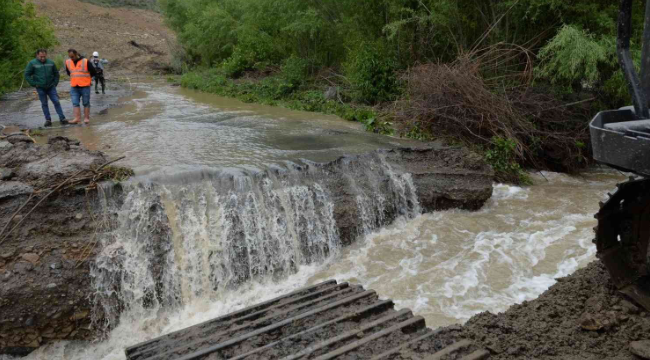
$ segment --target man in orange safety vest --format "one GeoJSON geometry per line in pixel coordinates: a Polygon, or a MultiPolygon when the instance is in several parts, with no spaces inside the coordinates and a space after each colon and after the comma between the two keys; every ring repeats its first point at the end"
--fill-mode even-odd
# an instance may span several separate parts
{"type": "Polygon", "coordinates": [[[91,61],[83,57],[74,49],[68,49],[69,58],[66,62],[66,71],[70,78],[71,88],[70,93],[73,106],[74,118],[70,123],[78,125],[81,121],[81,117],[80,100],[82,100],[84,111],[84,123],[89,125],[90,119],[90,97],[92,78],[96,75],[96,71],[91,61]]]}

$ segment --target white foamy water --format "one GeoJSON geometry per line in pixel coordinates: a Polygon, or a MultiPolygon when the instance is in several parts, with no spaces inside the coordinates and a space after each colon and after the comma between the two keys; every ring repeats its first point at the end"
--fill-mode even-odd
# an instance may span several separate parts
{"type": "Polygon", "coordinates": [[[361,233],[367,233],[348,249],[339,249],[327,193],[314,184],[269,183],[265,180],[235,184],[231,189],[214,181],[175,189],[163,187],[154,191],[142,186],[131,189],[123,205],[117,230],[104,239],[104,249],[93,269],[97,291],[96,301],[109,315],[114,311],[120,322],[104,340],[95,343],[59,342],[42,347],[26,358],[33,360],[55,359],[70,360],[92,359],[123,360],[125,347],[205,321],[308,285],[332,278],[361,284],[378,292],[381,297],[394,299],[399,307],[407,307],[426,318],[430,327],[462,322],[480,311],[501,312],[514,303],[535,298],[555,282],[555,278],[567,275],[594,259],[595,249],[591,242],[598,202],[622,177],[615,173],[591,173],[580,179],[546,172],[545,177],[535,176],[536,185],[524,188],[497,184],[492,199],[478,213],[457,210],[417,216],[418,206],[412,195],[414,188],[408,176],[391,177],[394,196],[366,191],[357,193],[356,202],[364,221],[361,233]],[[406,215],[388,227],[374,231],[389,201],[406,215]],[[236,262],[238,249],[254,253],[256,261],[241,268],[236,262]],[[151,226],[159,222],[163,213],[169,220],[167,233],[150,232],[151,226]],[[114,295],[128,301],[128,305],[119,316],[110,299],[114,295]],[[156,270],[146,260],[165,253],[165,268],[156,270]],[[170,248],[156,248],[151,246],[167,235],[170,248]]]}
{"type": "MultiPolygon", "coordinates": [[[[30,354],[28,359],[104,359],[125,359],[124,348],[161,335],[199,323],[283,294],[304,285],[330,261],[336,261],[342,245],[334,214],[334,206],[324,180],[327,173],[315,169],[307,175],[288,171],[282,175],[264,174],[204,174],[165,184],[134,183],[126,185],[123,197],[111,196],[120,189],[102,189],[100,199],[108,214],[117,213],[117,218],[108,217],[106,221],[109,230],[99,236],[100,251],[90,269],[94,291],[92,300],[95,306],[93,313],[94,326],[108,331],[108,338],[93,344],[74,342],[60,342],[47,345],[30,354]]],[[[360,236],[380,226],[389,210],[412,217],[420,212],[411,175],[397,175],[379,155],[375,160],[378,167],[346,171],[350,191],[372,201],[358,203],[358,212],[366,217],[357,230],[360,236]],[[375,172],[384,173],[386,181],[380,181],[375,172]],[[376,200],[373,195],[382,192],[383,196],[376,200]]]]}
{"type": "MultiPolygon", "coordinates": [[[[140,311],[134,309],[122,314],[120,325],[111,332],[106,340],[90,344],[81,342],[70,342],[64,341],[51,344],[41,347],[23,359],[38,360],[122,360],[126,359],[124,351],[126,347],[148,340],[157,336],[185,328],[240,309],[253,304],[265,301],[292,291],[302,286],[320,269],[318,265],[307,265],[301,266],[298,272],[281,281],[255,281],[247,283],[235,290],[223,293],[220,297],[209,299],[205,298],[194,302],[174,311],[140,311]]],[[[13,359],[9,357],[4,358],[0,355],[1,360],[13,359]]]]}
{"type": "Polygon", "coordinates": [[[399,307],[409,308],[426,318],[428,326],[434,327],[463,322],[481,311],[502,312],[511,305],[535,298],[555,283],[556,278],[566,276],[595,259],[596,248],[592,243],[595,221],[593,215],[598,211],[598,203],[622,178],[620,174],[611,172],[599,173],[587,173],[583,178],[551,173],[534,175],[535,185],[527,188],[499,184],[495,185],[493,197],[483,209],[477,212],[455,210],[423,215],[412,220],[400,219],[393,225],[371,234],[351,248],[343,250],[340,259],[311,279],[312,283],[331,278],[362,284],[377,291],[382,297],[394,299],[399,307]]]}

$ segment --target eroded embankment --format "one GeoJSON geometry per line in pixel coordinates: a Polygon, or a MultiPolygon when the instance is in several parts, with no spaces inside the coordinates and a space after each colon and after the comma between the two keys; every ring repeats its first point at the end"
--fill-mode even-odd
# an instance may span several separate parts
{"type": "Polygon", "coordinates": [[[650,331],[650,315],[621,295],[610,280],[610,276],[600,261],[595,261],[588,266],[567,277],[561,279],[537,299],[513,306],[504,313],[496,314],[485,312],[475,316],[462,326],[453,326],[442,329],[441,339],[453,339],[459,337],[475,340],[490,350],[492,359],[622,359],[630,360],[642,358],[650,358],[650,348],[648,342],[650,331]],[[644,357],[636,357],[632,351],[639,355],[646,353],[644,357]]]}
{"type": "Polygon", "coordinates": [[[90,280],[88,273],[88,260],[93,257],[94,251],[91,246],[96,228],[95,217],[95,202],[89,198],[83,186],[53,194],[44,201],[26,218],[27,212],[46,195],[49,189],[81,170],[106,163],[107,159],[102,153],[84,150],[76,141],[58,137],[50,140],[49,144],[41,146],[33,144],[31,139],[19,133],[0,141],[0,170],[2,174],[0,185],[0,227],[6,228],[0,238],[0,353],[22,354],[50,340],[67,338],[84,339],[91,337],[89,317],[90,311],[87,299],[90,280]],[[33,194],[34,196],[18,215],[12,218],[33,194]],[[22,222],[20,226],[5,238],[11,228],[22,222]]]}
{"type": "MultiPolygon", "coordinates": [[[[15,217],[9,227],[25,220],[0,246],[0,353],[21,354],[56,339],[91,339],[114,324],[124,308],[181,305],[217,290],[232,287],[253,277],[277,276],[300,265],[321,260],[340,244],[350,243],[357,237],[400,216],[413,216],[421,212],[452,208],[478,209],[492,194],[492,171],[480,157],[460,147],[423,150],[399,149],[341,158],[328,164],[301,165],[295,169],[237,176],[216,175],[211,178],[202,177],[198,184],[128,184],[112,189],[110,202],[85,186],[74,187],[45,199],[26,219],[15,217]]],[[[20,134],[0,141],[0,164],[8,176],[0,184],[0,214],[3,226],[36,190],[32,205],[46,194],[37,190],[48,188],[81,169],[106,163],[105,155],[83,149],[77,142],[63,138],[52,139],[48,145],[40,146],[20,134]]]]}

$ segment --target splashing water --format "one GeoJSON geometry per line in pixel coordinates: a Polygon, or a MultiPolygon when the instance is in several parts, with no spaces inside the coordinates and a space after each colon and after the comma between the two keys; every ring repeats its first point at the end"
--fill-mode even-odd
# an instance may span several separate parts
{"type": "MultiPolygon", "coordinates": [[[[109,332],[107,339],[94,345],[66,342],[50,344],[31,354],[29,359],[123,359],[125,347],[235,310],[253,303],[269,299],[301,286],[323,266],[339,255],[341,244],[326,172],[317,169],[307,176],[289,171],[280,175],[264,174],[204,174],[165,184],[140,183],[127,185],[118,203],[109,191],[102,198],[107,214],[116,213],[111,230],[100,238],[101,250],[90,269],[94,287],[94,325],[109,332]]],[[[358,212],[368,216],[359,227],[360,233],[369,232],[386,223],[389,210],[414,218],[420,211],[411,176],[395,174],[389,165],[379,159],[374,159],[379,166],[346,182],[358,198],[373,199],[367,203],[358,204],[358,212]],[[389,181],[388,194],[377,199],[373,196],[386,190],[386,184],[371,174],[378,170],[389,181]]],[[[120,189],[106,189],[116,193],[120,189]]]]}
{"type": "Polygon", "coordinates": [[[309,280],[311,284],[330,278],[359,284],[375,290],[383,297],[394,299],[399,306],[409,308],[426,318],[428,327],[436,327],[462,322],[481,311],[503,312],[511,305],[535,298],[555,283],[556,278],[566,276],[595,259],[595,246],[591,243],[595,221],[593,216],[598,210],[598,204],[622,177],[616,173],[587,173],[583,179],[552,173],[535,176],[536,185],[527,188],[505,185],[496,185],[492,199],[478,213],[455,210],[423,215],[412,220],[400,219],[393,225],[370,234],[364,240],[342,251],[341,259],[309,280]]]}

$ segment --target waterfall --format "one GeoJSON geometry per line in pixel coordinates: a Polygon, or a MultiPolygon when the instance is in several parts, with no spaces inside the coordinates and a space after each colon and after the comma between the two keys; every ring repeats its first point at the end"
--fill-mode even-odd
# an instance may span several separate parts
{"type": "Polygon", "coordinates": [[[400,216],[413,217],[421,212],[411,175],[396,173],[378,152],[369,160],[340,162],[335,168],[313,165],[301,165],[289,170],[252,173],[245,172],[231,173],[223,172],[182,177],[174,181],[134,182],[122,185],[117,194],[107,192],[102,198],[109,230],[99,236],[100,252],[91,268],[93,282],[96,325],[107,330],[114,326],[123,312],[153,314],[204,300],[213,301],[244,283],[253,280],[277,280],[297,271],[300,266],[323,263],[337,254],[342,245],[350,241],[343,238],[342,231],[354,238],[366,234],[400,216]]]}

